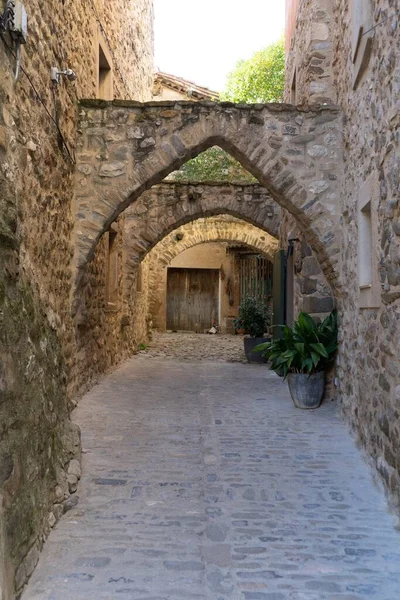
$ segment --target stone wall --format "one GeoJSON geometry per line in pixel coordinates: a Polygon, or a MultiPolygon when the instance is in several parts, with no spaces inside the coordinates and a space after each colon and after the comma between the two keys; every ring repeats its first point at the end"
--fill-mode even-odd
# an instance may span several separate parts
{"type": "MultiPolygon", "coordinates": [[[[6,325],[2,330],[0,364],[2,423],[6,425],[7,433],[1,436],[0,489],[2,500],[4,561],[1,566],[2,600],[10,600],[33,568],[43,538],[62,510],[61,503],[69,492],[62,469],[79,449],[68,418],[66,385],[75,364],[76,332],[69,310],[70,266],[73,244],[71,233],[73,228],[73,165],[78,97],[96,98],[99,40],[103,45],[113,68],[114,96],[142,100],[151,98],[152,74],[152,0],[106,2],[101,0],[73,0],[69,2],[29,0],[25,4],[28,14],[28,40],[22,51],[22,65],[36,90],[30,85],[25,74],[21,72],[17,84],[13,82],[14,60],[0,38],[0,243],[1,247],[0,300],[6,325]],[[76,82],[61,81],[58,87],[51,87],[50,70],[52,66],[73,68],[77,74],[76,82]],[[39,100],[38,95],[57,123],[65,142],[39,100]]],[[[93,357],[87,356],[87,374],[92,374],[93,357]]],[[[5,2],[0,0],[0,11],[5,2]]]]}
{"type": "Polygon", "coordinates": [[[85,309],[78,315],[76,333],[76,350],[71,367],[69,381],[69,397],[75,400],[95,383],[99,376],[136,352],[140,344],[148,342],[151,332],[151,321],[149,317],[149,266],[145,262],[133,269],[127,288],[124,247],[126,232],[124,215],[118,220],[118,231],[116,240],[118,252],[117,271],[118,291],[112,303],[107,296],[108,233],[104,235],[97,247],[95,256],[89,264],[82,287],[82,298],[85,309]]]}
{"type": "Polygon", "coordinates": [[[239,303],[239,275],[236,263],[235,252],[227,253],[228,249],[243,246],[259,252],[272,261],[274,254],[278,247],[278,241],[256,227],[250,224],[226,215],[216,217],[202,218],[182,226],[168,235],[151,250],[143,261],[143,265],[147,265],[149,270],[150,300],[149,298],[150,313],[154,327],[162,331],[166,329],[166,308],[167,272],[168,266],[179,266],[223,269],[223,274],[221,294],[221,323],[222,331],[232,331],[232,319],[236,316],[239,303]]]}
{"type": "MultiPolygon", "coordinates": [[[[340,181],[343,282],[343,295],[340,302],[341,324],[341,345],[337,368],[337,378],[343,409],[375,463],[395,501],[400,497],[400,441],[399,418],[400,396],[400,366],[398,356],[400,333],[400,232],[399,177],[400,169],[399,106],[398,101],[400,89],[399,16],[395,16],[397,4],[389,0],[371,0],[369,14],[364,14],[365,22],[357,24],[360,14],[351,10],[358,5],[345,0],[332,3],[333,17],[329,22],[329,45],[334,51],[332,64],[324,63],[324,73],[320,73],[322,84],[325,78],[334,84],[338,102],[344,113],[344,173],[340,181]],[[360,207],[370,199],[372,268],[370,289],[360,287],[359,272],[362,256],[358,246],[360,215],[360,207]],[[354,29],[363,26],[366,37],[361,39],[354,63],[354,29]]],[[[306,32],[301,28],[304,21],[327,20],[330,13],[325,2],[305,0],[301,4],[297,28],[288,62],[287,95],[290,87],[291,67],[297,54],[304,63],[311,59],[306,32]]],[[[299,90],[299,98],[310,98],[310,92],[306,85],[299,90]]]]}

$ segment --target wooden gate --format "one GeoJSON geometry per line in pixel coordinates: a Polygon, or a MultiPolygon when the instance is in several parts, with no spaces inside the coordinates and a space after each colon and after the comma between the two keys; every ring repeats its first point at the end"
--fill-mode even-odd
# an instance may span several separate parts
{"type": "Polygon", "coordinates": [[[169,268],[167,279],[167,329],[175,331],[179,330],[194,331],[200,333],[218,323],[219,287],[219,270],[209,269],[169,268]]]}

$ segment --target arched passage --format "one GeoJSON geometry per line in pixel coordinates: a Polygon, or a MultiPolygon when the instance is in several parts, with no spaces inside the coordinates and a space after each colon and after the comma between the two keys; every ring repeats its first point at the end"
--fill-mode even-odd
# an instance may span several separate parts
{"type": "MultiPolygon", "coordinates": [[[[218,244],[246,249],[263,255],[271,262],[278,246],[278,240],[253,225],[226,215],[216,217],[202,218],[182,226],[165,236],[146,256],[144,260],[144,266],[149,275],[148,279],[150,303],[150,312],[153,323],[157,329],[165,330],[166,325],[165,317],[167,285],[167,268],[179,255],[185,255],[187,250],[218,244]]],[[[233,313],[237,307],[239,300],[237,294],[233,294],[234,302],[233,313]]],[[[213,266],[220,269],[220,262],[213,266]]],[[[133,280],[137,271],[137,267],[132,275],[133,280]]],[[[222,257],[218,259],[222,262],[226,259],[222,257]]]]}
{"type": "MultiPolygon", "coordinates": [[[[124,212],[124,256],[125,276],[128,289],[136,266],[153,247],[173,230],[199,218],[223,214],[240,218],[243,225],[250,223],[255,227],[243,228],[243,235],[248,236],[250,231],[256,230],[263,240],[278,238],[281,215],[280,207],[274,202],[266,189],[259,185],[205,184],[183,184],[171,182],[164,182],[147,191],[124,212]]],[[[214,235],[222,239],[225,234],[223,230],[209,234],[209,227],[204,232],[200,232],[199,241],[211,241],[210,237],[203,238],[200,236],[214,235]]],[[[226,221],[217,221],[221,227],[226,221]]],[[[256,248],[257,235],[253,235],[256,248]]],[[[259,248],[264,252],[264,243],[259,248]]]]}
{"type": "Polygon", "coordinates": [[[242,105],[182,102],[141,104],[132,102],[83,101],[80,106],[80,122],[77,149],[76,210],[76,241],[74,262],[75,286],[79,283],[80,273],[92,256],[98,240],[116,218],[146,190],[159,182],[189,159],[213,145],[219,145],[234,156],[270,193],[275,201],[294,215],[316,253],[327,278],[334,285],[338,285],[340,239],[338,182],[341,162],[340,111],[335,107],[324,106],[301,109],[287,105],[242,105]]]}

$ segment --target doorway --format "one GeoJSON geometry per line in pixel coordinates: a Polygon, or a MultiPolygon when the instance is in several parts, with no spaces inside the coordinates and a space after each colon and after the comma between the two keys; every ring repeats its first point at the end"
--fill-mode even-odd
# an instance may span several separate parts
{"type": "Polygon", "coordinates": [[[218,323],[219,315],[219,269],[168,268],[167,277],[167,329],[174,331],[191,331],[202,333],[218,323]]]}

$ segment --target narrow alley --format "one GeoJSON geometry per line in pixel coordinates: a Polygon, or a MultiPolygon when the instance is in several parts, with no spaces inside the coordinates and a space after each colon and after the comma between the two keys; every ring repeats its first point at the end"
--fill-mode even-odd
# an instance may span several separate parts
{"type": "Polygon", "coordinates": [[[217,361],[193,361],[153,357],[141,354],[127,361],[83,398],[73,417],[82,429],[83,473],[77,494],[79,500],[61,519],[51,533],[22,600],[359,600],[363,599],[398,600],[400,585],[400,536],[393,517],[388,513],[383,493],[372,481],[372,474],[332,403],[324,403],[318,411],[298,411],[292,404],[285,384],[263,366],[217,361]]]}

